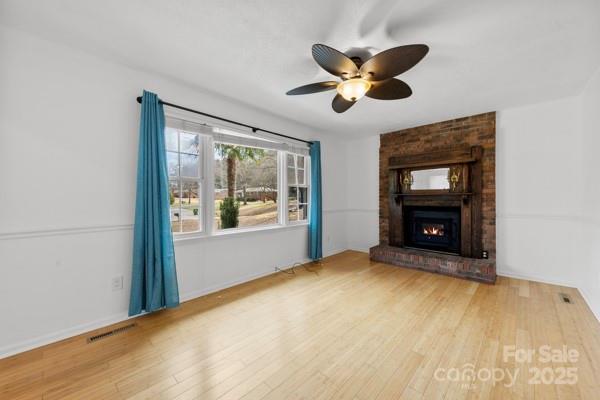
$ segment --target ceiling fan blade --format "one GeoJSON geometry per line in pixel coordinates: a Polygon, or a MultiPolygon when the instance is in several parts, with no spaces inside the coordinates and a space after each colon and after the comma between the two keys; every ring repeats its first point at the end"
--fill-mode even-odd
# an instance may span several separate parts
{"type": "Polygon", "coordinates": [[[421,44],[415,44],[392,48],[377,54],[364,62],[360,69],[360,73],[363,78],[372,81],[380,81],[392,78],[410,69],[414,66],[428,53],[429,49],[427,45],[421,44]]]}
{"type": "Polygon", "coordinates": [[[404,82],[394,78],[388,79],[389,80],[372,82],[372,87],[367,91],[366,96],[374,99],[383,100],[391,100],[407,98],[412,95],[412,89],[404,82]]]}
{"type": "Polygon", "coordinates": [[[357,66],[349,57],[335,49],[322,44],[314,44],[312,47],[312,55],[316,62],[324,69],[333,75],[348,79],[349,78],[358,75],[359,71],[357,66]]]}
{"type": "Polygon", "coordinates": [[[301,95],[321,92],[334,89],[338,86],[338,82],[334,81],[327,81],[323,82],[314,83],[298,87],[291,90],[286,93],[288,95],[301,95]]]}
{"type": "Polygon", "coordinates": [[[338,113],[342,113],[349,109],[351,107],[356,103],[356,101],[352,102],[345,99],[339,94],[337,94],[334,98],[332,102],[332,107],[334,111],[338,113]]]}

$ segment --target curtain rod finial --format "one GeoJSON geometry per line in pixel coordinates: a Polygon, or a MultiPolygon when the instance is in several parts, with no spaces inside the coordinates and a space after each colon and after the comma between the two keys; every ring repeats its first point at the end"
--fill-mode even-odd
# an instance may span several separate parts
{"type": "Polygon", "coordinates": [[[139,95],[136,99],[137,102],[141,104],[142,102],[142,97],[140,96],[139,95]]]}

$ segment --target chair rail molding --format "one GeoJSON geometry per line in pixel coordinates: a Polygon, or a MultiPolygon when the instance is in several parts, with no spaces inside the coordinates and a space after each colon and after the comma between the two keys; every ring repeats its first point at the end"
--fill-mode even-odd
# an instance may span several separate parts
{"type": "Polygon", "coordinates": [[[115,231],[129,230],[133,230],[133,224],[119,224],[117,225],[94,225],[74,227],[51,228],[22,231],[8,232],[0,233],[0,240],[12,240],[51,236],[55,236],[70,235],[91,233],[115,231]]]}

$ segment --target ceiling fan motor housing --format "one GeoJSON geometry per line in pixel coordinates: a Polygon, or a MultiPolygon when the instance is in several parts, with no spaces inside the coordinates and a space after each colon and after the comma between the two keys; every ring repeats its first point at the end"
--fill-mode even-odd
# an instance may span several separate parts
{"type": "Polygon", "coordinates": [[[363,62],[362,58],[357,56],[353,56],[349,58],[356,64],[356,65],[359,69],[362,66],[363,62]]]}

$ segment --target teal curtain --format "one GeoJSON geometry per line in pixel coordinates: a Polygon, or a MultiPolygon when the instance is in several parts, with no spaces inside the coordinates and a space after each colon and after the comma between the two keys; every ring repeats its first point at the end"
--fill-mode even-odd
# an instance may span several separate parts
{"type": "Polygon", "coordinates": [[[309,235],[309,257],[314,260],[322,259],[322,204],[321,181],[321,166],[320,145],[320,141],[313,141],[310,147],[311,177],[310,200],[310,204],[309,227],[308,231],[309,235]]]}
{"type": "Polygon", "coordinates": [[[165,122],[163,107],[156,94],[144,91],[142,98],[139,137],[136,198],[134,232],[132,278],[129,311],[130,316],[139,314],[143,311],[150,312],[166,307],[176,307],[179,303],[179,298],[173,240],[170,223],[169,187],[164,134],[165,122]]]}

